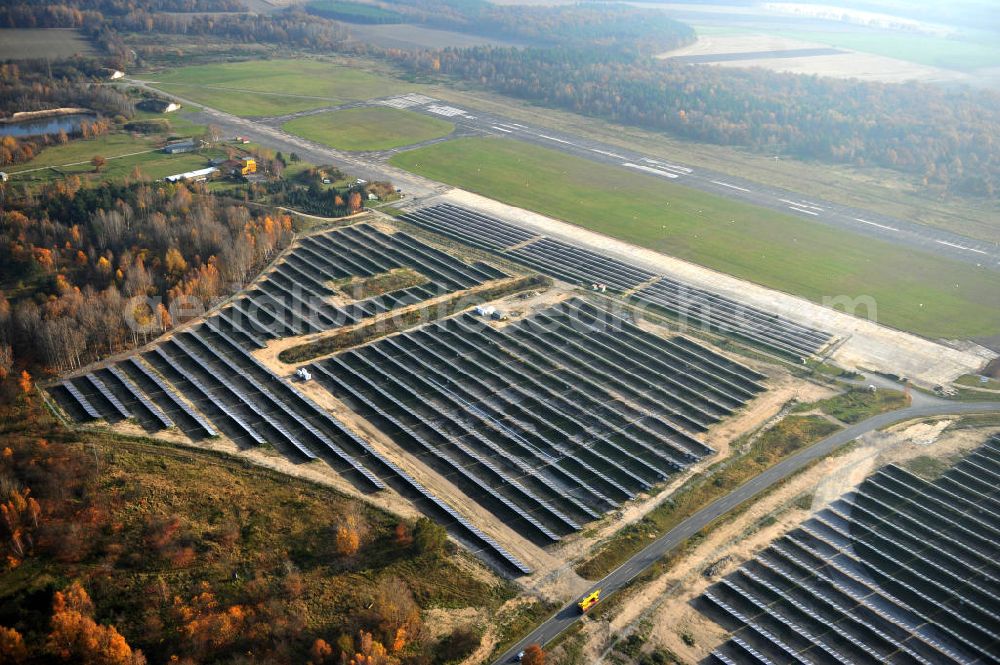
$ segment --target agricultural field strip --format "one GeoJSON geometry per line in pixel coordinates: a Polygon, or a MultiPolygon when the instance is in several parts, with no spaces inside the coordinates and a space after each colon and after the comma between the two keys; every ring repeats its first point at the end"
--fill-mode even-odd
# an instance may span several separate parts
{"type": "Polygon", "coordinates": [[[732,639],[713,652],[720,662],[743,662],[748,652],[774,662],[815,654],[846,663],[914,662],[927,663],[973,663],[994,661],[1000,630],[1000,616],[993,610],[1000,601],[1000,563],[994,558],[1000,542],[1000,438],[994,437],[934,481],[925,481],[894,465],[887,466],[793,531],[772,543],[769,548],[702,595],[702,605],[711,615],[736,628],[732,639]]]}
{"type": "Polygon", "coordinates": [[[466,314],[351,350],[315,364],[324,386],[392,436],[402,436],[408,447],[481,503],[530,537],[551,541],[580,528],[579,521],[589,520],[712,452],[683,429],[698,431],[742,405],[762,389],[757,374],[708,352],[652,336],[619,320],[613,334],[595,327],[591,333],[579,333],[568,318],[594,323],[607,312],[571,302],[564,313],[542,314],[499,331],[466,314]],[[674,395],[687,391],[690,402],[680,403],[674,395]],[[624,366],[632,370],[626,380],[619,371],[624,366]],[[541,327],[537,333],[527,325],[533,321],[541,327]]]}
{"type": "Polygon", "coordinates": [[[686,321],[708,325],[710,329],[747,340],[795,357],[813,355],[831,341],[830,334],[790,322],[775,315],[743,305],[729,299],[644,270],[638,270],[618,261],[544,237],[537,236],[494,218],[448,204],[440,204],[408,213],[400,218],[428,230],[442,234],[475,247],[500,254],[560,279],[587,286],[600,282],[619,292],[628,291],[655,279],[652,283],[629,295],[636,301],[652,305],[686,321]]]}
{"type": "MultiPolygon", "coordinates": [[[[56,169],[74,166],[87,165],[91,164],[93,160],[86,160],[58,165],[48,165],[46,166],[7,171],[8,176],[12,176],[22,174],[29,173],[51,169],[56,169]]],[[[160,148],[127,153],[119,155],[107,156],[104,159],[111,160],[159,152],[160,148]]]]}

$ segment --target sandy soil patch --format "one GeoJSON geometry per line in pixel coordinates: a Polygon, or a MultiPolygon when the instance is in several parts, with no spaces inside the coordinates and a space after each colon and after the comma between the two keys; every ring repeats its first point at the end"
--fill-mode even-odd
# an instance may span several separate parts
{"type": "Polygon", "coordinates": [[[844,339],[830,359],[837,365],[851,369],[864,368],[907,376],[917,384],[927,387],[947,383],[966,373],[975,373],[996,354],[982,347],[957,349],[835,310],[796,296],[766,288],[698,265],[643,248],[542,215],[511,206],[463,190],[450,190],[439,199],[505,219],[521,227],[600,252],[683,281],[696,287],[705,288],[743,303],[776,313],[798,323],[827,330],[844,339]]]}
{"type": "Polygon", "coordinates": [[[835,55],[819,55],[800,57],[764,57],[764,52],[817,48],[839,47],[834,44],[807,41],[765,34],[750,34],[746,35],[711,35],[700,37],[694,44],[656,56],[662,59],[676,57],[761,52],[763,57],[705,64],[733,67],[757,67],[782,72],[867,80],[895,83],[916,80],[923,82],[972,82],[972,77],[959,72],[904,61],[892,58],[843,49],[846,53],[835,55]]]}
{"type": "Polygon", "coordinates": [[[901,83],[911,81],[918,81],[924,83],[959,83],[974,84],[973,78],[964,73],[912,63],[881,56],[856,52],[850,52],[845,54],[833,55],[822,55],[787,58],[765,58],[713,63],[721,66],[738,67],[758,67],[779,72],[892,83],[901,83]]]}
{"type": "Polygon", "coordinates": [[[836,393],[833,389],[795,378],[785,373],[780,373],[766,380],[767,391],[759,395],[733,416],[718,423],[709,429],[703,438],[704,442],[718,451],[718,456],[712,459],[713,462],[730,455],[730,443],[746,432],[755,431],[780,412],[783,407],[792,399],[802,402],[812,402],[832,396],[836,393]]]}

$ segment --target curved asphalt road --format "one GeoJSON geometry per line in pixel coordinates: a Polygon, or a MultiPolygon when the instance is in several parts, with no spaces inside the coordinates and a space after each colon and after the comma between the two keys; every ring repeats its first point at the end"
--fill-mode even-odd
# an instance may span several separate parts
{"type": "MultiPolygon", "coordinates": [[[[916,418],[990,412],[1000,412],[1000,402],[950,402],[914,392],[913,404],[906,408],[877,415],[843,429],[773,466],[727,495],[706,506],[646,547],[585,592],[601,589],[604,597],[619,590],[655,562],[716,519],[818,459],[827,455],[837,448],[867,433],[895,423],[916,418]]],[[[575,599],[538,627],[533,632],[494,661],[497,665],[514,661],[517,654],[531,644],[545,645],[581,618],[575,599]]]]}

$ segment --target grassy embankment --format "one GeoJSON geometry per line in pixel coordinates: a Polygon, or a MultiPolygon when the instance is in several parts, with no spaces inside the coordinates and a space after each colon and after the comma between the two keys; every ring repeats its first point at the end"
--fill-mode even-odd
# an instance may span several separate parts
{"type": "MultiPolygon", "coordinates": [[[[21,542],[31,544],[15,558],[12,541],[3,543],[6,572],[0,578],[0,625],[17,629],[29,644],[44,644],[54,592],[79,580],[93,599],[97,621],[114,624],[131,645],[142,649],[153,663],[200,653],[209,660],[228,661],[252,649],[269,662],[304,662],[315,637],[335,645],[339,635],[353,635],[370,620],[368,611],[388,580],[402,580],[420,609],[495,608],[513,596],[513,589],[462,553],[420,553],[399,537],[397,516],[324,487],[221,454],[97,430],[73,431],[63,428],[40,405],[40,397],[33,393],[30,406],[19,396],[14,406],[0,398],[0,437],[3,441],[4,500],[26,487],[44,508],[40,517],[22,524],[21,542]],[[344,552],[337,532],[342,525],[360,535],[357,553],[344,552]],[[269,660],[275,649],[289,657],[269,660]]],[[[422,638],[407,634],[407,642],[422,638]]]]}
{"type": "Polygon", "coordinates": [[[180,97],[240,116],[271,116],[318,108],[410,91],[415,86],[386,76],[315,60],[296,59],[254,61],[194,66],[142,74],[141,78],[156,82],[154,86],[180,97]]]}
{"type": "MultiPolygon", "coordinates": [[[[576,572],[587,579],[598,581],[644,547],[698,511],[784,459],[842,428],[838,424],[818,415],[791,415],[784,418],[727,459],[719,461],[693,477],[641,520],[623,528],[597,547],[595,553],[575,567],[576,572]]],[[[812,404],[802,405],[805,410],[818,409],[829,415],[840,414],[853,420],[898,408],[904,405],[903,393],[884,390],[876,394],[851,392],[812,404]]]]}
{"type": "Polygon", "coordinates": [[[347,109],[297,118],[285,124],[283,128],[290,133],[342,150],[353,151],[373,151],[411,145],[446,136],[454,130],[454,125],[447,121],[413,112],[385,107],[347,109]]]}
{"type": "Polygon", "coordinates": [[[395,155],[391,161],[396,166],[518,206],[556,217],[595,231],[770,287],[820,302],[829,295],[870,296],[877,301],[879,322],[930,337],[968,337],[1000,333],[1000,290],[996,289],[997,272],[852,234],[787,215],[718,197],[620,167],[611,167],[525,143],[502,139],[462,138],[395,155]]]}

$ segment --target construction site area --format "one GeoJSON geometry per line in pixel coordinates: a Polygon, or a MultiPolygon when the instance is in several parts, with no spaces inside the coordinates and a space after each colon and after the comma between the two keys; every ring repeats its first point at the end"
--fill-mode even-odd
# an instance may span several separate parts
{"type": "Polygon", "coordinates": [[[723,662],[987,662],[1000,626],[987,608],[972,617],[959,606],[988,607],[996,566],[987,555],[997,542],[998,444],[935,422],[928,443],[914,443],[914,421],[951,412],[938,383],[957,367],[980,364],[978,356],[946,348],[927,377],[866,372],[879,358],[858,353],[858,336],[820,320],[812,326],[751,294],[744,299],[623,255],[533,228],[531,224],[444,199],[393,217],[370,211],[302,234],[238,295],[134,352],[65,376],[47,390],[67,420],[221,451],[322,484],[407,516],[428,515],[496,572],[518,581],[523,593],[502,610],[514,619],[531,607],[537,632],[488,629],[472,663],[516,656],[526,642],[549,644],[557,662],[625,662],[666,649],[684,663],[711,657],[723,662]],[[928,481],[893,465],[855,489],[882,456],[903,464],[940,438],[953,454],[984,445],[955,470],[928,481]],[[737,514],[710,520],[678,551],[668,540],[677,525],[731,496],[737,514]],[[895,412],[910,425],[878,432],[874,423],[854,445],[856,425],[895,412]],[[840,456],[804,458],[814,444],[840,456]],[[938,574],[965,581],[945,591],[938,574]],[[797,528],[747,563],[774,538],[797,528]],[[962,532],[975,542],[949,545],[962,532]]]}

